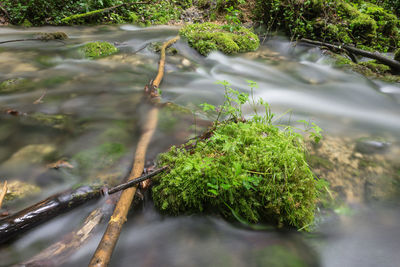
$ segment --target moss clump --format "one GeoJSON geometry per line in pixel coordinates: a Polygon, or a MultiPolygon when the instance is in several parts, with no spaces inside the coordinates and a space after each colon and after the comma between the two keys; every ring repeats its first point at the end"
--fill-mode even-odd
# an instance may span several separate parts
{"type": "Polygon", "coordinates": [[[108,56],[117,52],[118,52],[118,50],[115,46],[108,42],[102,42],[96,41],[98,42],[93,42],[85,44],[85,45],[82,50],[83,50],[85,57],[93,59],[108,56]]]}
{"type": "Polygon", "coordinates": [[[255,51],[259,45],[259,38],[250,30],[239,26],[229,29],[226,27],[212,23],[204,23],[202,24],[194,24],[188,25],[182,28],[179,33],[186,38],[188,39],[189,45],[196,49],[199,53],[205,56],[209,54],[212,51],[219,50],[226,54],[232,54],[242,52],[255,51]]]}
{"type": "Polygon", "coordinates": [[[237,122],[229,121],[215,126],[209,139],[197,142],[189,152],[184,146],[194,143],[190,142],[182,147],[172,147],[168,152],[161,155],[158,164],[171,166],[170,173],[161,175],[156,179],[153,189],[153,198],[157,207],[162,211],[172,215],[197,213],[208,211],[219,211],[225,218],[241,217],[249,222],[269,221],[280,225],[293,226],[299,228],[306,228],[313,221],[316,195],[315,179],[305,159],[305,153],[302,143],[302,136],[294,132],[290,128],[284,131],[270,124],[252,120],[245,122],[237,122]]]}

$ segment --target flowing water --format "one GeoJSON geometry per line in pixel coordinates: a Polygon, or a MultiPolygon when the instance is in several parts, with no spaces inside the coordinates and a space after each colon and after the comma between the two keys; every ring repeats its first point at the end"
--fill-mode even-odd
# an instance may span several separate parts
{"type": "MultiPolygon", "coordinates": [[[[330,59],[318,49],[308,46],[293,46],[283,38],[275,38],[263,44],[258,51],[235,56],[213,53],[204,59],[180,40],[175,46],[180,53],[167,58],[166,75],[161,86],[162,101],[173,103],[161,112],[159,124],[147,156],[149,166],[158,153],[201,132],[209,123],[198,107],[200,103],[222,104],[224,90],[214,82],[225,80],[230,82],[235,89],[250,92],[246,79],[259,83],[254,95],[267,101],[278,118],[277,123],[303,127],[299,120],[314,122],[324,129],[325,140],[312,156],[328,159],[333,165],[315,164],[315,173],[331,182],[331,192],[341,200],[331,212],[319,211],[317,217],[319,222],[315,233],[274,230],[255,231],[237,224],[230,224],[219,218],[199,216],[171,218],[159,215],[147,198],[142,206],[131,212],[113,256],[111,266],[161,266],[396,266],[400,260],[400,231],[397,226],[400,222],[398,191],[400,177],[400,85],[373,81],[353,72],[332,68],[330,59]]],[[[6,203],[4,209],[12,213],[52,194],[82,183],[87,184],[99,181],[114,183],[122,179],[129,169],[140,130],[145,123],[146,107],[142,100],[142,88],[154,77],[157,69],[158,55],[145,45],[155,42],[161,42],[176,35],[179,29],[171,27],[138,28],[130,25],[114,26],[59,28],[0,28],[0,41],[32,37],[37,32],[65,31],[71,39],[64,42],[19,42],[0,45],[0,83],[4,81],[12,85],[0,87],[0,179],[20,183],[13,186],[28,197],[6,203]],[[118,54],[97,60],[85,60],[79,50],[85,42],[98,40],[114,42],[120,50],[118,54]],[[63,159],[60,169],[53,169],[48,165],[63,159]]],[[[71,212],[58,217],[0,248],[0,264],[5,266],[25,261],[79,226],[85,218],[98,203],[90,203],[71,212]]],[[[93,238],[67,259],[65,266],[84,266],[89,262],[105,227],[105,221],[93,238]]],[[[251,108],[245,108],[246,115],[251,115],[251,108]]]]}

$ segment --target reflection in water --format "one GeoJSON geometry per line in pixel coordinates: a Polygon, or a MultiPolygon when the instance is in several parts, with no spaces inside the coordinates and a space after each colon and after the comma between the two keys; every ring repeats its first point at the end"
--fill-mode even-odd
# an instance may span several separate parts
{"type": "Polygon", "coordinates": [[[327,267],[346,266],[352,266],[356,267],[367,266],[399,266],[400,258],[400,230],[398,226],[400,219],[400,210],[397,208],[393,210],[380,207],[377,207],[363,212],[353,217],[342,217],[340,221],[333,221],[321,229],[328,234],[327,240],[323,240],[317,247],[321,253],[322,265],[327,267]]]}
{"type": "MultiPolygon", "coordinates": [[[[321,228],[322,237],[310,238],[303,233],[257,232],[240,229],[220,220],[201,217],[162,218],[148,205],[129,219],[113,258],[113,266],[137,265],[142,266],[170,265],[174,266],[201,265],[246,266],[391,266],[398,262],[398,245],[399,233],[395,226],[400,221],[399,210],[368,208],[372,203],[389,200],[398,205],[398,199],[385,193],[398,190],[385,190],[399,187],[400,97],[400,85],[368,80],[358,74],[345,72],[329,67],[329,60],[316,49],[299,46],[294,48],[286,41],[278,38],[269,42],[257,51],[237,56],[226,56],[215,52],[206,58],[201,57],[185,44],[183,40],[176,44],[180,54],[168,58],[165,79],[161,87],[164,102],[173,102],[161,114],[158,130],[148,153],[149,165],[157,155],[173,144],[178,144],[203,130],[208,125],[205,116],[199,112],[194,128],[192,110],[199,111],[197,105],[204,102],[219,104],[223,101],[223,90],[216,80],[228,80],[235,89],[250,92],[246,80],[256,81],[260,87],[254,93],[271,104],[273,112],[280,114],[292,110],[277,121],[300,126],[296,121],[301,119],[315,122],[331,135],[312,155],[316,173],[332,182],[332,194],[339,196],[342,205],[352,204],[365,211],[354,217],[333,216],[321,219],[329,222],[327,226],[321,228]],[[384,155],[365,155],[355,150],[356,138],[377,136],[386,140],[390,146],[384,155]]],[[[5,207],[11,212],[61,190],[79,183],[107,182],[114,183],[122,179],[128,170],[140,129],[146,122],[142,119],[147,110],[142,100],[142,89],[149,80],[153,79],[157,68],[158,56],[148,48],[132,54],[149,42],[162,41],[177,34],[177,28],[169,27],[140,28],[128,25],[114,26],[16,29],[3,27],[0,31],[0,40],[27,38],[39,31],[64,31],[71,37],[66,46],[59,43],[21,42],[2,45],[0,49],[0,110],[12,108],[27,115],[15,116],[0,112],[0,178],[40,186],[41,192],[17,202],[8,202],[5,207]],[[120,49],[118,54],[95,61],[83,59],[79,49],[83,43],[96,40],[115,42],[120,49]],[[60,159],[65,160],[73,168],[48,169],[60,159]],[[46,92],[40,104],[34,102],[46,92]]],[[[93,207],[85,206],[41,227],[6,247],[0,248],[0,265],[9,265],[28,259],[78,225],[93,207]]],[[[67,266],[87,264],[101,236],[100,229],[96,236],[67,262],[67,266]]],[[[249,116],[252,109],[244,107],[249,116]]]]}

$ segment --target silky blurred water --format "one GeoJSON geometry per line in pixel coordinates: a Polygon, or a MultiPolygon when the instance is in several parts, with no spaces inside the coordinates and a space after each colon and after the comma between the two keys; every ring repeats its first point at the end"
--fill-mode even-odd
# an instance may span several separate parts
{"type": "MultiPolygon", "coordinates": [[[[6,208],[11,212],[79,183],[89,183],[100,176],[115,174],[120,180],[128,171],[147,109],[142,99],[142,89],[156,75],[158,55],[144,46],[153,42],[161,42],[176,35],[179,28],[169,27],[138,28],[130,25],[123,26],[15,28],[0,28],[0,41],[31,37],[38,32],[64,31],[71,38],[64,43],[58,42],[19,42],[0,45],[0,82],[17,78],[17,85],[13,90],[0,92],[0,180],[18,180],[40,185],[41,192],[17,202],[11,202],[6,208]],[[123,146],[120,157],[106,171],[99,166],[100,159],[90,161],[85,167],[77,166],[74,160],[79,152],[100,146],[105,143],[117,143],[123,146]],[[97,60],[86,60],[78,49],[86,42],[99,40],[115,43],[120,50],[118,54],[97,60]],[[36,162],[15,153],[33,144],[52,147],[54,151],[43,156],[43,160],[36,162]],[[47,164],[63,159],[74,165],[75,169],[48,170],[47,164]],[[34,114],[63,115],[58,122],[37,119],[34,114]],[[11,109],[21,112],[19,116],[8,115],[5,111],[11,109]]],[[[299,127],[298,119],[315,122],[329,135],[353,138],[360,136],[379,136],[389,140],[394,150],[398,149],[400,138],[400,85],[367,79],[360,74],[333,68],[329,59],[319,49],[299,45],[295,47],[283,38],[277,37],[262,45],[258,51],[235,56],[228,56],[215,52],[204,58],[193,50],[182,40],[175,45],[180,54],[167,58],[166,75],[161,86],[163,102],[170,102],[192,112],[198,112],[197,125],[193,127],[194,119],[191,113],[167,111],[161,113],[159,126],[147,156],[149,166],[158,153],[165,151],[171,144],[179,144],[198,133],[207,126],[207,119],[197,106],[201,103],[221,104],[223,100],[223,88],[215,82],[224,80],[229,81],[234,89],[251,92],[246,80],[256,81],[259,87],[254,92],[256,98],[260,97],[269,103],[274,114],[285,114],[275,123],[288,123],[299,127]]],[[[276,230],[255,231],[211,217],[162,217],[154,210],[150,201],[146,200],[143,208],[130,214],[111,262],[112,266],[327,266],[396,266],[400,260],[399,232],[400,212],[397,202],[386,205],[378,204],[355,207],[357,214],[353,216],[332,216],[313,234],[276,230]]],[[[0,248],[0,265],[11,265],[28,259],[80,225],[96,204],[91,203],[35,229],[12,243],[0,248]]],[[[70,257],[64,266],[81,266],[87,264],[95,249],[104,229],[100,229],[91,240],[70,257]]],[[[251,107],[243,107],[247,117],[253,113],[251,107]]]]}

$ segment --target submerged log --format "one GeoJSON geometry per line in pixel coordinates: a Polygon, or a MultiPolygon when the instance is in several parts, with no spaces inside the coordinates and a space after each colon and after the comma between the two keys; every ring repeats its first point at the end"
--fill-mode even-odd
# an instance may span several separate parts
{"type": "Polygon", "coordinates": [[[37,226],[61,214],[69,211],[91,200],[100,198],[104,194],[113,194],[122,190],[135,186],[139,183],[154,176],[167,169],[167,167],[162,167],[148,174],[138,177],[138,178],[109,189],[105,189],[98,186],[83,186],[76,189],[53,195],[46,199],[27,208],[0,220],[0,245],[16,237],[20,234],[37,226]]]}
{"type": "Polygon", "coordinates": [[[298,40],[301,42],[318,46],[322,46],[334,51],[341,51],[345,50],[351,54],[353,54],[369,58],[374,59],[385,65],[389,66],[392,70],[399,74],[400,70],[400,62],[397,61],[389,58],[377,52],[372,52],[360,49],[352,46],[346,45],[334,45],[329,43],[317,41],[306,39],[300,39],[302,40],[298,40]]]}

